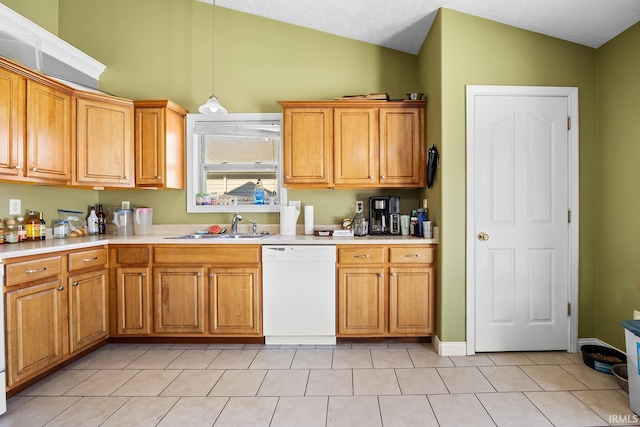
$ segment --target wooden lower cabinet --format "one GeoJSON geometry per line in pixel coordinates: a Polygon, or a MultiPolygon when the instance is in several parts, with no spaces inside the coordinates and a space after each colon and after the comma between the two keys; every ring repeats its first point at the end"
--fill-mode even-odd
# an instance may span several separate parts
{"type": "Polygon", "coordinates": [[[143,335],[151,333],[151,296],[149,275],[149,268],[145,267],[119,267],[115,269],[115,316],[117,328],[117,335],[143,335]]]}
{"type": "Polygon", "coordinates": [[[260,337],[262,333],[261,245],[161,245],[115,245],[110,248],[111,283],[112,289],[111,311],[113,318],[110,327],[111,337],[260,337]]]}
{"type": "Polygon", "coordinates": [[[204,267],[188,267],[168,266],[166,267],[154,267],[154,283],[153,287],[154,299],[154,333],[197,333],[201,334],[205,333],[204,294],[204,267]]]}
{"type": "Polygon", "coordinates": [[[337,316],[338,322],[337,336],[399,336],[429,336],[435,334],[435,246],[427,245],[391,245],[387,246],[339,245],[338,250],[337,316]]]}
{"type": "Polygon", "coordinates": [[[7,292],[6,296],[7,318],[7,355],[8,363],[7,382],[9,387],[23,380],[31,377],[62,361],[65,351],[66,331],[65,324],[66,302],[66,293],[60,280],[56,278],[48,282],[29,287],[7,292]]]}
{"type": "Polygon", "coordinates": [[[215,334],[246,334],[255,335],[260,333],[261,317],[260,279],[258,267],[241,267],[237,268],[231,267],[224,268],[219,267],[209,269],[207,288],[208,300],[209,332],[215,334]]]}
{"type": "Polygon", "coordinates": [[[338,310],[339,314],[338,333],[344,335],[383,334],[385,330],[385,315],[387,303],[385,295],[384,269],[380,267],[346,267],[338,269],[338,310]]]}
{"type": "Polygon", "coordinates": [[[33,378],[57,366],[108,337],[109,306],[108,272],[106,268],[107,256],[107,247],[99,246],[91,249],[59,252],[7,260],[5,282],[7,362],[7,389],[19,387],[33,378]]]}
{"type": "Polygon", "coordinates": [[[91,345],[101,339],[108,337],[108,312],[109,308],[108,287],[108,270],[102,269],[100,270],[76,275],[68,277],[70,351],[75,352],[91,345]]]}

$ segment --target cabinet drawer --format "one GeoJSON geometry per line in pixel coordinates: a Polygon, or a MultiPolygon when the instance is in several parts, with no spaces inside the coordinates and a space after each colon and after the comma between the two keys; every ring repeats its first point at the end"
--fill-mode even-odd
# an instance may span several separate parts
{"type": "Polygon", "coordinates": [[[428,264],[431,264],[435,262],[435,248],[431,247],[408,246],[406,247],[390,247],[390,263],[428,264]]]}
{"type": "Polygon", "coordinates": [[[107,251],[105,247],[95,249],[82,251],[69,254],[68,261],[68,272],[94,267],[95,268],[103,268],[107,262],[107,251]]]}
{"type": "Polygon", "coordinates": [[[11,286],[59,275],[62,270],[61,256],[55,256],[53,257],[43,258],[39,259],[14,263],[6,266],[6,286],[11,286]]]}
{"type": "Polygon", "coordinates": [[[168,264],[196,264],[200,265],[205,264],[244,264],[248,263],[255,264],[260,262],[260,246],[238,245],[232,247],[228,245],[215,246],[207,245],[199,246],[195,245],[183,246],[172,246],[157,246],[154,250],[154,262],[168,264]]]}
{"type": "Polygon", "coordinates": [[[384,248],[366,245],[359,245],[361,246],[345,247],[338,247],[338,263],[343,264],[369,264],[384,263],[384,248]]]}
{"type": "Polygon", "coordinates": [[[150,254],[149,247],[120,247],[116,249],[116,262],[119,264],[148,264],[150,261],[150,254]]]}

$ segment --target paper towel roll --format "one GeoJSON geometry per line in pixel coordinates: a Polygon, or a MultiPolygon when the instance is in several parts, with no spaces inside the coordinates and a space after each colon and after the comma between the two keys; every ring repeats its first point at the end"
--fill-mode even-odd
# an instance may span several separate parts
{"type": "Polygon", "coordinates": [[[313,205],[305,205],[304,214],[304,229],[305,235],[313,235],[314,231],[314,209],[313,205]]]}
{"type": "Polygon", "coordinates": [[[296,235],[296,225],[297,221],[300,211],[294,206],[280,206],[280,235],[296,235]]]}

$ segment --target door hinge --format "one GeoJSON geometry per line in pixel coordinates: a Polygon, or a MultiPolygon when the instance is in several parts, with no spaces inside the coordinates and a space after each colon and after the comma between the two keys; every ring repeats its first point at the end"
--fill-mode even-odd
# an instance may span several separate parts
{"type": "Polygon", "coordinates": [[[568,223],[571,223],[571,216],[572,218],[571,210],[568,210],[568,223]]]}
{"type": "Polygon", "coordinates": [[[567,119],[567,126],[568,130],[571,130],[571,119],[570,115],[567,119]]]}
{"type": "Polygon", "coordinates": [[[567,306],[567,316],[571,316],[571,303],[568,303],[567,306]]]}

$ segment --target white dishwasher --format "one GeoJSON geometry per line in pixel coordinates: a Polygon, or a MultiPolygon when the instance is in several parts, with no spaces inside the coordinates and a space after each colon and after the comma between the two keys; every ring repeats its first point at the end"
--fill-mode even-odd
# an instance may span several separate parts
{"type": "Polygon", "coordinates": [[[336,279],[336,245],[263,245],[262,250],[263,286],[263,330],[266,344],[313,345],[332,345],[336,343],[335,311],[336,279]]]}

